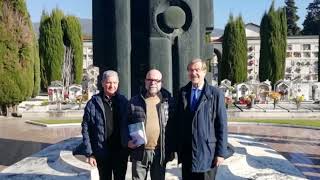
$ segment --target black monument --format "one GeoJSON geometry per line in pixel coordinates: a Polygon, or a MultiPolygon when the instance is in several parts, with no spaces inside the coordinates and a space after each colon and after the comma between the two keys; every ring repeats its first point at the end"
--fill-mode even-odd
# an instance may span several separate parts
{"type": "Polygon", "coordinates": [[[163,73],[163,86],[170,91],[175,93],[178,89],[188,81],[186,68],[188,63],[194,58],[200,58],[204,60],[208,60],[212,58],[213,52],[213,46],[210,42],[210,35],[213,30],[213,0],[108,0],[93,0],[93,45],[94,65],[100,67],[100,73],[106,70],[111,69],[118,71],[120,78],[120,91],[128,97],[138,92],[143,85],[146,72],[151,68],[157,68],[163,73]]]}

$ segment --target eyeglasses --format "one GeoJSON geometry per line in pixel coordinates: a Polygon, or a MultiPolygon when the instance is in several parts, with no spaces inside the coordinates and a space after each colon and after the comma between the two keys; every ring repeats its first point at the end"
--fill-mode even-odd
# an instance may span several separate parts
{"type": "Polygon", "coordinates": [[[161,81],[162,80],[154,79],[146,79],[147,81],[152,82],[160,83],[161,81]]]}

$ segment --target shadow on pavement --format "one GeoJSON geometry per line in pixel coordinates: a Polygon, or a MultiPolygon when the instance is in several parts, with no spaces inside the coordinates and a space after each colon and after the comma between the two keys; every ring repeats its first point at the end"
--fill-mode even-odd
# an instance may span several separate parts
{"type": "Polygon", "coordinates": [[[9,166],[23,159],[24,158],[29,156],[47,147],[52,144],[38,142],[28,141],[17,140],[7,139],[0,138],[0,147],[1,151],[0,156],[0,165],[7,166],[9,166]]]}

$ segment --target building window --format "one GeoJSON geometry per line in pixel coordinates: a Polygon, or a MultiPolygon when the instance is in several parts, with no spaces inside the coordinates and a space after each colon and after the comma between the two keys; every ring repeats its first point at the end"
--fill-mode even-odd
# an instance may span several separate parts
{"type": "Polygon", "coordinates": [[[320,52],[313,52],[313,55],[316,59],[318,57],[319,53],[320,52]]]}
{"type": "Polygon", "coordinates": [[[292,50],[292,44],[288,44],[287,46],[287,50],[292,50]]]}
{"type": "Polygon", "coordinates": [[[309,52],[303,52],[303,57],[308,58],[312,57],[311,56],[311,53],[309,52]]]}
{"type": "Polygon", "coordinates": [[[303,44],[303,50],[311,50],[311,44],[303,44]]]}
{"type": "Polygon", "coordinates": [[[301,53],[299,52],[294,52],[294,57],[301,57],[301,53]]]}

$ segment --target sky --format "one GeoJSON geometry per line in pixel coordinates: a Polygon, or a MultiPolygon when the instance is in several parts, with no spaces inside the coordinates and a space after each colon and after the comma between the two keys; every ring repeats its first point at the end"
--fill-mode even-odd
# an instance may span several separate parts
{"type": "MultiPolygon", "coordinates": [[[[245,23],[254,23],[259,25],[264,12],[268,10],[273,0],[214,0],[214,27],[217,28],[223,29],[228,20],[229,16],[232,13],[235,17],[241,14],[245,23]]],[[[72,15],[82,18],[92,19],[92,0],[26,0],[28,9],[32,20],[32,22],[39,22],[41,17],[42,10],[45,10],[50,13],[52,9],[57,7],[65,12],[65,14],[72,15]]],[[[300,18],[297,24],[301,27],[306,15],[306,8],[310,2],[314,0],[295,0],[296,6],[299,8],[297,13],[300,18]]],[[[275,0],[275,6],[277,7],[284,6],[284,0],[275,0]]]]}

